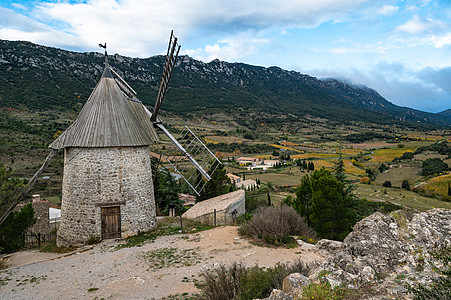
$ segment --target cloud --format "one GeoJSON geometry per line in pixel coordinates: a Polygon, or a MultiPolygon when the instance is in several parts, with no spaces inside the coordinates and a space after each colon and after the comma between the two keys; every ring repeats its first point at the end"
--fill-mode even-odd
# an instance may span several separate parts
{"type": "Polygon", "coordinates": [[[23,10],[27,10],[27,9],[24,5],[17,3],[12,3],[11,6],[15,7],[17,9],[23,10]]]}
{"type": "Polygon", "coordinates": [[[434,47],[438,48],[442,48],[444,46],[451,45],[451,33],[449,33],[441,37],[433,35],[432,37],[428,38],[424,39],[435,46],[434,47]]]}
{"type": "MultiPolygon", "coordinates": [[[[325,22],[341,22],[357,11],[358,6],[370,0],[322,0],[318,1],[302,0],[288,0],[282,5],[278,0],[253,1],[189,0],[182,1],[174,0],[159,1],[129,0],[87,0],[85,1],[66,1],[42,2],[33,8],[28,17],[23,16],[19,18],[26,18],[36,29],[23,28],[23,23],[11,18],[9,23],[3,22],[1,27],[0,38],[10,39],[13,33],[16,39],[25,39],[50,45],[66,45],[73,48],[74,44],[89,51],[99,43],[106,41],[114,48],[110,50],[119,52],[124,55],[137,56],[146,56],[164,52],[169,31],[173,28],[178,35],[187,38],[198,38],[199,31],[205,35],[222,39],[252,30],[259,31],[272,28],[279,32],[292,28],[313,28],[325,22]]],[[[219,52],[218,47],[212,44],[211,52],[219,52]]],[[[218,42],[219,49],[225,50],[218,42]]]]}
{"type": "Polygon", "coordinates": [[[451,82],[451,67],[441,68],[430,68],[414,69],[408,68],[399,63],[378,62],[380,63],[370,66],[365,70],[352,68],[344,69],[339,71],[323,69],[304,70],[303,72],[322,78],[346,78],[355,84],[361,84],[376,90],[380,94],[389,101],[397,105],[408,107],[430,112],[437,112],[451,108],[451,87],[448,82],[451,82]]]}
{"type": "Polygon", "coordinates": [[[186,50],[186,54],[192,56],[196,59],[202,60],[207,62],[217,58],[221,60],[233,61],[239,58],[245,57],[251,55],[258,49],[260,45],[268,43],[269,41],[268,39],[264,39],[253,37],[251,33],[244,33],[236,36],[230,37],[219,41],[213,45],[208,45],[203,49],[190,49],[186,50]]]}
{"type": "Polygon", "coordinates": [[[346,54],[367,53],[382,53],[388,50],[397,47],[394,45],[384,44],[381,42],[376,42],[378,43],[371,44],[367,44],[353,43],[356,45],[352,47],[340,47],[330,48],[328,51],[333,54],[346,54]]]}
{"type": "Polygon", "coordinates": [[[440,23],[432,19],[423,20],[417,15],[416,14],[413,18],[406,23],[397,27],[395,30],[397,31],[410,33],[411,34],[418,34],[440,26],[440,23]]]}
{"type": "Polygon", "coordinates": [[[385,5],[383,7],[379,9],[378,14],[387,16],[392,15],[397,12],[398,12],[399,8],[400,7],[395,6],[385,5]]]}

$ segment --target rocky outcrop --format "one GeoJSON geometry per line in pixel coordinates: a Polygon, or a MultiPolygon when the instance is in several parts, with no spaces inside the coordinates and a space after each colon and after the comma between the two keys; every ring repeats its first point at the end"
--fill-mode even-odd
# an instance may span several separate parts
{"type": "MultiPolygon", "coordinates": [[[[310,282],[327,281],[333,286],[343,285],[353,289],[358,289],[363,285],[371,284],[383,292],[383,297],[407,298],[404,288],[405,284],[419,283],[427,284],[439,274],[434,271],[434,267],[440,267],[440,263],[431,255],[431,251],[442,245],[451,244],[451,210],[443,209],[433,209],[425,212],[396,211],[386,215],[379,213],[375,213],[357,223],[350,234],[346,237],[343,243],[334,241],[324,240],[319,241],[315,248],[318,253],[329,258],[308,273],[310,282]]],[[[293,281],[291,277],[290,284],[297,285],[293,281]]]]}

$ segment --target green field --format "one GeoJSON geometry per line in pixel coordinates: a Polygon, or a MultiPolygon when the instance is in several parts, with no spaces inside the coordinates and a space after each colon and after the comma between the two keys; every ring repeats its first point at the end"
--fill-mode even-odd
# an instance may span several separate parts
{"type": "Polygon", "coordinates": [[[375,185],[371,185],[357,184],[356,187],[355,193],[358,197],[373,201],[388,201],[397,204],[423,211],[433,208],[444,208],[451,209],[451,202],[446,202],[433,198],[425,197],[418,194],[414,192],[401,189],[391,188],[387,188],[375,185]]]}

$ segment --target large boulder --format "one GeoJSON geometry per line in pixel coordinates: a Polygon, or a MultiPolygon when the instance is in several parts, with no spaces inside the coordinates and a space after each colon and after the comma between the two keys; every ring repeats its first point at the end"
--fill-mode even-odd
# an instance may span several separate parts
{"type": "Polygon", "coordinates": [[[310,281],[327,280],[332,286],[345,285],[351,288],[358,288],[361,284],[374,283],[383,284],[388,292],[396,297],[404,291],[403,284],[415,282],[426,284],[439,275],[433,269],[439,262],[428,252],[437,246],[451,243],[451,210],[443,209],[433,209],[425,212],[396,211],[386,215],[379,213],[375,213],[357,223],[350,234],[346,237],[343,243],[326,240],[319,241],[316,247],[317,252],[329,258],[311,271],[309,277],[310,281]]]}

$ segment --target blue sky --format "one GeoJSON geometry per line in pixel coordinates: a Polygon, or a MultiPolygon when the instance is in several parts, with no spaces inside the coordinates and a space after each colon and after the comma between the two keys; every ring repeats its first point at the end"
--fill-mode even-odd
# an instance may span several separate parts
{"type": "Polygon", "coordinates": [[[438,112],[451,108],[451,1],[413,0],[289,0],[285,1],[265,0],[254,1],[218,0],[153,0],[15,1],[0,0],[0,39],[29,41],[44,45],[78,51],[99,51],[98,43],[106,41],[110,53],[144,58],[165,52],[171,28],[179,38],[183,53],[206,62],[216,58],[231,62],[240,62],[262,66],[279,66],[285,69],[294,70],[320,78],[338,78],[373,88],[388,100],[396,104],[431,112],[438,112]]]}

